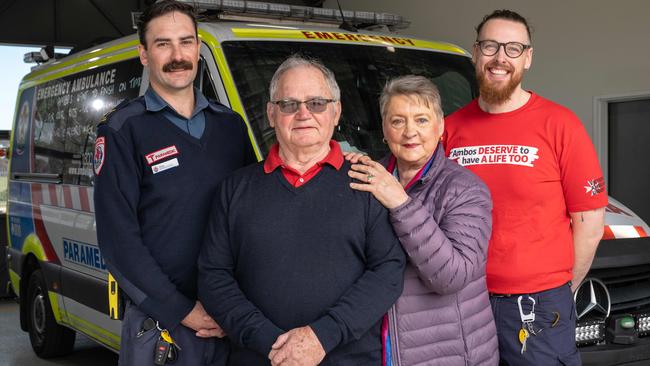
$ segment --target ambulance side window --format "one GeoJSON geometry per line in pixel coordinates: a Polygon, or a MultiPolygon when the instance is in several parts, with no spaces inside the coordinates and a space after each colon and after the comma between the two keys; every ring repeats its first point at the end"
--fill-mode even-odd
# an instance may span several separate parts
{"type": "Polygon", "coordinates": [[[57,79],[36,87],[36,105],[32,122],[34,145],[34,151],[33,172],[38,173],[62,174],[63,170],[63,163],[65,139],[65,129],[70,97],[65,93],[68,86],[67,82],[61,79],[57,79]]]}
{"type": "Polygon", "coordinates": [[[93,179],[93,157],[97,126],[102,117],[125,99],[131,99],[138,96],[142,72],[142,66],[137,58],[99,67],[75,75],[68,79],[73,83],[69,92],[70,102],[67,112],[67,124],[65,130],[65,141],[62,158],[63,170],[63,183],[78,185],[92,185],[93,179]]]}
{"type": "Polygon", "coordinates": [[[38,85],[35,90],[36,106],[33,119],[34,157],[33,172],[41,173],[60,174],[64,184],[92,185],[93,175],[93,156],[97,125],[102,117],[123,100],[137,97],[141,83],[142,66],[137,58],[109,65],[97,67],[38,85]]]}
{"type": "Polygon", "coordinates": [[[219,100],[217,96],[215,86],[211,75],[207,66],[206,61],[203,56],[199,59],[198,71],[197,76],[194,83],[197,88],[202,91],[203,94],[206,98],[214,100],[219,100]]]}

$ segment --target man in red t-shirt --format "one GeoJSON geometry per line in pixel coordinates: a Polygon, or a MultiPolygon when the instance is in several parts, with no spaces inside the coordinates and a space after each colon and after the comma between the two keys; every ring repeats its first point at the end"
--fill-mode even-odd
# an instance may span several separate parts
{"type": "Polygon", "coordinates": [[[533,52],[527,20],[513,11],[499,10],[486,16],[477,28],[477,39],[472,51],[480,90],[480,97],[446,119],[445,145],[448,156],[480,176],[490,188],[494,202],[493,217],[493,234],[488,248],[487,279],[499,340],[501,362],[510,365],[534,364],[541,365],[556,364],[558,359],[567,365],[580,365],[580,357],[575,344],[575,310],[572,293],[588,272],[603,231],[604,211],[607,201],[602,173],[592,144],[581,122],[571,111],[536,94],[522,89],[521,83],[524,73],[531,65],[533,52]],[[531,312],[535,313],[535,318],[524,316],[531,312]]]}

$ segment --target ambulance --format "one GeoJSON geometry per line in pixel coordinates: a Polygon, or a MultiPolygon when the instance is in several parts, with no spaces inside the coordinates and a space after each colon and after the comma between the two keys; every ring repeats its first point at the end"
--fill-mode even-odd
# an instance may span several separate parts
{"type": "MultiPolygon", "coordinates": [[[[122,101],[142,95],[148,86],[148,75],[138,59],[136,34],[57,58],[50,52],[28,55],[26,59],[41,61],[22,81],[19,88],[11,142],[8,202],[8,263],[11,286],[20,301],[20,327],[28,333],[35,353],[44,358],[67,354],[72,350],[76,333],[81,333],[112,350],[119,351],[120,321],[114,320],[120,307],[109,307],[109,293],[116,293],[115,283],[109,285],[106,265],[97,244],[93,199],[93,157],[97,122],[122,101]]],[[[341,89],[342,115],[334,136],[345,150],[366,152],[376,159],[387,153],[387,146],[383,143],[378,98],[386,80],[400,75],[415,74],[429,77],[440,89],[445,116],[472,100],[478,93],[470,53],[456,45],[400,35],[394,31],[409,26],[400,16],[385,13],[357,12],[260,2],[206,0],[200,2],[199,33],[201,54],[195,86],[207,97],[217,100],[242,115],[248,126],[250,138],[259,159],[263,159],[275,141],[274,132],[265,117],[269,83],[274,71],[285,58],[297,53],[319,59],[334,72],[341,89]]],[[[632,242],[648,235],[650,228],[627,208],[612,199],[606,218],[612,225],[608,232],[612,243],[621,238],[632,242]]],[[[622,312],[631,314],[635,321],[641,307],[625,307],[622,312]]],[[[602,262],[602,268],[616,268],[612,261],[602,262]]],[[[596,338],[595,344],[605,343],[604,332],[596,338]]],[[[607,321],[588,318],[589,326],[607,321]]],[[[643,298],[650,303],[650,290],[643,298]]],[[[592,327],[583,333],[592,336],[592,327]]],[[[610,289],[612,302],[616,296],[610,289]]],[[[605,286],[612,286],[602,277],[605,286]]]]}

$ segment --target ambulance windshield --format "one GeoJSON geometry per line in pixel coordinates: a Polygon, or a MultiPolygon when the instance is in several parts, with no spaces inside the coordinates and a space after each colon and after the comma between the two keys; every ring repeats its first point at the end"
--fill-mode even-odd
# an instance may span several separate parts
{"type": "Polygon", "coordinates": [[[273,74],[281,62],[293,53],[319,59],[334,72],[341,91],[342,117],[333,138],[340,142],[343,150],[365,152],[375,159],[380,158],[387,153],[387,146],[382,141],[381,117],[379,111],[378,98],[386,81],[397,76],[412,74],[426,76],[438,86],[441,94],[443,111],[447,115],[469,102],[477,93],[476,84],[470,59],[464,56],[423,50],[392,47],[323,43],[260,41],[229,41],[222,44],[223,49],[249,121],[262,151],[265,155],[276,139],[266,117],[266,104],[269,99],[268,87],[273,74]]]}

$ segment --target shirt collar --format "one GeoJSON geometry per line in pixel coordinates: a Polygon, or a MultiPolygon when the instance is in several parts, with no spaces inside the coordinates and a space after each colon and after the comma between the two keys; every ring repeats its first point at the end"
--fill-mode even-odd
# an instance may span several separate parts
{"type": "MultiPolygon", "coordinates": [[[[147,111],[154,112],[158,112],[166,108],[175,113],[178,114],[166,101],[155,92],[153,88],[149,87],[145,93],[144,98],[147,111]]],[[[216,112],[217,110],[216,106],[212,106],[201,92],[197,88],[193,88],[195,97],[195,106],[191,118],[193,118],[196,114],[209,107],[216,112]]]]}
{"type": "MultiPolygon", "coordinates": [[[[411,180],[404,188],[406,190],[410,188],[413,184],[421,179],[425,179],[435,160],[439,150],[441,151],[445,149],[441,147],[440,142],[429,160],[416,174],[411,180]]],[[[391,172],[395,177],[395,178],[399,180],[399,175],[397,165],[397,161],[396,157],[391,153],[386,166],[387,171],[391,172]]]]}
{"type": "MultiPolygon", "coordinates": [[[[344,157],[339,144],[334,139],[329,141],[330,150],[326,157],[322,160],[316,163],[316,165],[323,166],[329,164],[337,170],[339,170],[343,164],[344,160],[344,157]]],[[[264,170],[266,174],[270,173],[279,167],[285,167],[285,165],[279,154],[279,144],[275,143],[270,150],[264,164],[264,170]]]]}

